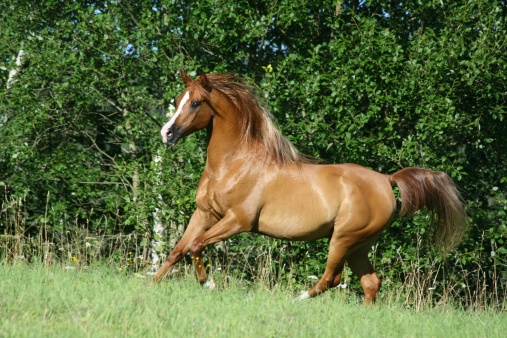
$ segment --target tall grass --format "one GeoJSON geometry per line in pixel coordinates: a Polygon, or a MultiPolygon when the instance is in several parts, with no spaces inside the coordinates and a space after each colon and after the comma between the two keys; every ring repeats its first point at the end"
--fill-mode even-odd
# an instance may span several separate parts
{"type": "Polygon", "coordinates": [[[48,268],[40,264],[0,264],[0,332],[7,337],[56,337],[61,336],[84,337],[140,336],[145,337],[238,337],[323,337],[338,336],[355,337],[398,336],[409,337],[438,336],[475,337],[479,336],[502,337],[507,323],[507,316],[491,311],[463,311],[448,307],[421,310],[417,312],[396,304],[387,304],[366,308],[349,296],[347,290],[333,290],[309,301],[293,302],[294,290],[281,287],[267,288],[262,284],[252,284],[232,277],[225,283],[217,282],[218,288],[213,290],[202,288],[189,276],[174,278],[159,285],[148,281],[138,275],[121,273],[113,267],[105,265],[97,265],[86,268],[76,265],[72,268],[58,264],[48,268]]]}
{"type": "MultiPolygon", "coordinates": [[[[112,235],[99,229],[93,233],[89,232],[86,226],[78,222],[61,231],[54,231],[51,225],[59,221],[45,216],[38,220],[37,232],[27,228],[23,200],[18,198],[2,205],[1,216],[3,232],[0,236],[0,261],[8,264],[31,263],[38,263],[44,266],[69,266],[77,268],[84,268],[91,265],[104,264],[119,273],[146,275],[151,266],[149,259],[149,248],[141,244],[145,238],[141,238],[136,234],[118,234],[112,235]]],[[[446,264],[435,260],[428,265],[428,259],[422,260],[418,254],[416,259],[405,261],[401,255],[394,261],[378,266],[377,270],[383,281],[383,286],[379,295],[379,302],[392,306],[399,305],[419,311],[434,307],[457,306],[474,310],[492,309],[502,311],[507,309],[507,289],[502,278],[487,278],[487,274],[496,273],[483,270],[479,263],[475,269],[453,269],[454,276],[446,271],[446,264]],[[497,284],[487,285],[492,279],[497,284]],[[400,271],[391,267],[403,267],[400,271]]],[[[228,285],[231,280],[238,279],[247,284],[261,284],[269,288],[281,287],[299,291],[307,289],[315,282],[309,275],[308,260],[297,260],[291,258],[297,245],[287,244],[280,245],[277,241],[267,239],[254,244],[236,243],[234,250],[227,244],[206,250],[210,273],[223,285],[228,285]]],[[[346,268],[341,283],[348,285],[346,292],[353,301],[361,297],[362,291],[356,277],[346,268]]],[[[176,266],[173,276],[182,277],[194,274],[191,262],[187,260],[176,266]]],[[[324,244],[321,261],[313,264],[324,266],[327,248],[324,244]]],[[[104,229],[108,229],[108,220],[104,219],[104,229]]]]}
{"type": "Polygon", "coordinates": [[[126,268],[140,269],[145,263],[138,258],[148,256],[148,247],[140,245],[142,238],[136,233],[126,234],[121,232],[117,234],[110,234],[109,220],[105,217],[101,228],[100,223],[95,231],[90,232],[87,225],[76,218],[74,224],[69,225],[67,221],[49,218],[47,210],[44,215],[28,223],[26,207],[24,199],[18,198],[3,203],[0,212],[0,227],[3,231],[0,235],[0,260],[4,262],[15,262],[22,261],[26,262],[37,261],[47,266],[68,262],[77,262],[84,266],[98,262],[111,264],[115,263],[126,268]],[[56,232],[54,224],[61,224],[61,229],[56,232]]]}

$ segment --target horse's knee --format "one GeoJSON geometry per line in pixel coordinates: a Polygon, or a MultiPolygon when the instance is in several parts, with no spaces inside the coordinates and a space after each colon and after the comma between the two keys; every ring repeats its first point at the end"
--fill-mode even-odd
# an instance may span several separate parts
{"type": "Polygon", "coordinates": [[[197,241],[197,239],[190,244],[189,250],[192,256],[199,256],[202,251],[202,244],[197,241]]]}

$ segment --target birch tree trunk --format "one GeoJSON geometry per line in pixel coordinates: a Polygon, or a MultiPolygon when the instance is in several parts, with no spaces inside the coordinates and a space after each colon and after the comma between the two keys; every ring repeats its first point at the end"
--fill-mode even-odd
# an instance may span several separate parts
{"type": "MultiPolygon", "coordinates": [[[[152,275],[155,274],[159,267],[160,263],[160,255],[164,245],[164,243],[162,240],[165,234],[165,227],[162,222],[161,208],[157,207],[162,205],[162,197],[157,188],[157,197],[158,205],[153,211],[153,226],[152,231],[151,250],[151,254],[152,266],[148,274],[152,275]]],[[[157,180],[156,186],[159,186],[162,175],[161,161],[162,159],[161,154],[159,149],[154,157],[154,168],[156,172],[157,180]]]]}
{"type": "Polygon", "coordinates": [[[9,76],[7,82],[7,91],[8,89],[9,91],[12,86],[12,84],[16,82],[18,80],[15,79],[16,75],[20,72],[23,60],[26,54],[24,50],[20,49],[17,56],[16,61],[16,68],[10,70],[9,72],[9,76]]]}

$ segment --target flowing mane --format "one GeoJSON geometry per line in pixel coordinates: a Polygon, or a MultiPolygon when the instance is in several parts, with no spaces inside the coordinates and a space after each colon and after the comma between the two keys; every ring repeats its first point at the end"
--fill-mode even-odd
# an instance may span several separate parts
{"type": "Polygon", "coordinates": [[[300,153],[292,143],[281,134],[274,124],[272,115],[267,109],[260,105],[259,101],[254,93],[255,89],[253,87],[246,85],[245,80],[236,76],[232,73],[227,73],[223,74],[206,74],[209,81],[208,85],[213,89],[217,90],[230,98],[237,108],[237,112],[242,120],[242,126],[243,144],[258,146],[262,147],[269,157],[281,165],[291,162],[302,162],[306,163],[313,162],[309,157],[300,153]]]}

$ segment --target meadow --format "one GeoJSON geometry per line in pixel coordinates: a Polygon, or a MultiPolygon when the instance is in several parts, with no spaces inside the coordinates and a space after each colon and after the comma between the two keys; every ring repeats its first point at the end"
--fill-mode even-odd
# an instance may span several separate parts
{"type": "Polygon", "coordinates": [[[3,1],[0,5],[0,135],[0,337],[158,337],[226,337],[431,336],[488,337],[505,336],[507,303],[507,105],[507,7],[504,0],[459,1],[276,1],[185,1],[122,0],[116,1],[3,1]],[[347,267],[344,272],[345,289],[335,289],[305,303],[292,301],[324,272],[329,241],[287,242],[244,233],[204,250],[217,289],[201,289],[186,265],[159,286],[146,277],[153,251],[163,257],[175,246],[195,209],[196,188],[207,160],[205,133],[190,136],[175,147],[164,147],[159,130],[176,108],[174,100],[183,91],[180,68],[192,75],[231,71],[248,80],[265,108],[276,118],[276,127],[303,153],[327,163],[356,163],[387,174],[412,165],[446,172],[454,180],[467,205],[468,222],[466,236],[456,251],[441,253],[432,246],[431,214],[421,213],[394,221],[372,248],[370,259],[383,282],[377,306],[366,309],[362,306],[360,285],[347,267]]]}
{"type": "Polygon", "coordinates": [[[110,266],[102,265],[87,267],[56,265],[48,267],[35,263],[31,264],[0,264],[0,337],[238,337],[386,337],[503,337],[507,326],[507,316],[500,311],[459,309],[448,305],[433,306],[418,310],[408,309],[402,303],[387,297],[380,299],[375,306],[365,308],[358,296],[347,290],[335,289],[309,301],[295,302],[294,298],[302,289],[280,285],[270,288],[263,285],[230,278],[219,272],[214,274],[217,287],[212,290],[201,287],[190,274],[170,278],[159,285],[142,275],[122,272],[110,266]]]}

